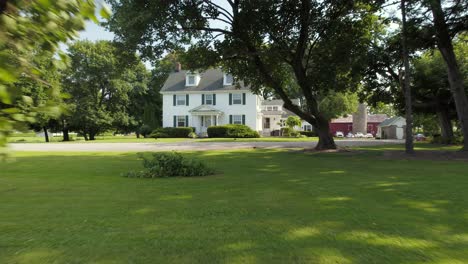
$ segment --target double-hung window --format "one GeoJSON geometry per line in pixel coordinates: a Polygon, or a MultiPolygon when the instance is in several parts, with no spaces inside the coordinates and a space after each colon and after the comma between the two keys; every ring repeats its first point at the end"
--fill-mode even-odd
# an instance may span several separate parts
{"type": "Polygon", "coordinates": [[[213,94],[206,94],[205,97],[205,104],[208,105],[213,105],[213,94]]]}
{"type": "Polygon", "coordinates": [[[232,124],[242,124],[242,115],[233,115],[232,118],[232,124]]]}
{"type": "Polygon", "coordinates": [[[177,116],[177,127],[185,127],[187,126],[186,121],[186,116],[177,116]]]}
{"type": "Polygon", "coordinates": [[[176,102],[178,106],[181,105],[186,105],[186,95],[177,95],[176,98],[176,102]]]}
{"type": "Polygon", "coordinates": [[[232,103],[235,104],[242,104],[242,94],[232,94],[232,103]]]}

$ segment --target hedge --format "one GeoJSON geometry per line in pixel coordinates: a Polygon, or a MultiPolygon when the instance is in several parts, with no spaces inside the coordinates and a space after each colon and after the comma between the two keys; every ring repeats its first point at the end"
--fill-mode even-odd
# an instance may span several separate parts
{"type": "Polygon", "coordinates": [[[150,137],[155,138],[185,138],[189,137],[190,132],[191,134],[195,130],[191,127],[165,127],[163,128],[159,128],[153,131],[150,137]]]}
{"type": "Polygon", "coordinates": [[[317,137],[317,133],[313,131],[299,131],[300,134],[308,137],[317,137]]]}
{"type": "Polygon", "coordinates": [[[258,132],[253,130],[249,127],[245,125],[231,124],[230,125],[214,126],[212,126],[207,129],[208,137],[215,138],[256,138],[260,137],[260,136],[258,132]]]}

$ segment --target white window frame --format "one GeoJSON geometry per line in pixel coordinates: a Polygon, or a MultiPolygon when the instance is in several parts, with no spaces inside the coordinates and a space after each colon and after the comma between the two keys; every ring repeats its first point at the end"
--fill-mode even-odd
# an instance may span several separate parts
{"type": "Polygon", "coordinates": [[[232,124],[241,124],[242,126],[242,115],[232,115],[232,124]]]}
{"type": "Polygon", "coordinates": [[[177,127],[187,127],[186,120],[186,116],[180,115],[181,116],[177,116],[176,119],[176,123],[177,127]],[[183,126],[180,125],[180,123],[183,123],[183,126]]]}
{"type": "Polygon", "coordinates": [[[278,111],[279,110],[278,106],[274,106],[272,107],[273,111],[278,111]]]}
{"type": "Polygon", "coordinates": [[[176,106],[183,106],[181,105],[185,106],[186,104],[186,95],[184,94],[182,95],[176,95],[176,106]]]}
{"type": "Polygon", "coordinates": [[[233,85],[234,83],[234,79],[233,75],[229,74],[225,73],[227,74],[224,74],[223,83],[223,85],[233,85]],[[231,76],[231,82],[228,82],[228,78],[226,77],[231,76]]]}
{"type": "Polygon", "coordinates": [[[235,105],[241,105],[242,103],[243,95],[239,93],[234,93],[236,94],[232,94],[232,104],[235,105]],[[234,98],[238,96],[239,97],[238,99],[234,98]],[[236,104],[236,100],[238,101],[236,104]]]}
{"type": "Polygon", "coordinates": [[[213,105],[214,99],[214,98],[213,94],[205,94],[205,104],[208,105],[213,105]]]}
{"type": "Polygon", "coordinates": [[[312,125],[308,124],[305,124],[303,127],[304,131],[312,131],[312,125]]]}
{"type": "Polygon", "coordinates": [[[187,73],[186,76],[186,86],[196,86],[198,85],[198,81],[199,77],[198,74],[194,73],[187,73]],[[190,82],[190,79],[193,78],[193,82],[190,82]]]}
{"type": "Polygon", "coordinates": [[[272,111],[273,109],[273,107],[271,106],[267,106],[267,110],[266,108],[267,111],[272,111]]]}

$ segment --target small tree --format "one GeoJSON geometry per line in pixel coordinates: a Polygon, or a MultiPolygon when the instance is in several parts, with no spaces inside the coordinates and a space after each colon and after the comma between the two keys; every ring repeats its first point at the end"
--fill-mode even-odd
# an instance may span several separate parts
{"type": "Polygon", "coordinates": [[[286,125],[291,129],[294,130],[294,127],[302,125],[301,124],[301,119],[297,116],[289,116],[286,121],[286,125]]]}

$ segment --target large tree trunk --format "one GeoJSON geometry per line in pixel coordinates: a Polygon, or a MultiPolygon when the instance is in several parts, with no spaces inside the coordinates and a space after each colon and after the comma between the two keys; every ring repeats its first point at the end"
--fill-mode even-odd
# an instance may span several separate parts
{"type": "Polygon", "coordinates": [[[458,117],[460,122],[464,138],[463,150],[468,152],[468,99],[464,88],[463,77],[457,62],[451,38],[448,31],[448,28],[442,8],[440,0],[431,0],[430,3],[431,9],[434,19],[434,24],[437,40],[438,47],[446,63],[450,88],[453,95],[458,117]]]}
{"type": "Polygon", "coordinates": [[[63,141],[70,141],[69,132],[68,126],[65,120],[62,119],[62,129],[63,137],[63,141]]]}
{"type": "Polygon", "coordinates": [[[441,110],[437,111],[437,115],[439,120],[439,124],[441,129],[443,142],[448,143],[446,144],[451,144],[456,141],[454,139],[453,127],[450,119],[449,114],[447,109],[439,109],[441,110]]]}
{"type": "Polygon", "coordinates": [[[89,140],[92,140],[90,141],[95,140],[95,133],[94,132],[90,132],[89,135],[89,140]]]}
{"type": "Polygon", "coordinates": [[[44,126],[43,128],[45,140],[45,142],[49,142],[49,137],[47,129],[48,128],[44,126]]]}
{"type": "Polygon", "coordinates": [[[329,124],[328,120],[321,118],[317,118],[316,125],[316,129],[319,139],[319,140],[315,149],[318,150],[336,149],[337,147],[334,141],[333,137],[330,132],[329,124]]]}
{"type": "Polygon", "coordinates": [[[89,140],[88,136],[86,132],[83,132],[83,136],[86,142],[87,141],[89,140]]]}
{"type": "Polygon", "coordinates": [[[408,55],[407,42],[406,7],[405,0],[401,0],[402,24],[402,35],[401,39],[402,49],[402,53],[404,65],[404,79],[401,83],[403,88],[405,100],[405,108],[406,126],[405,149],[406,154],[414,154],[413,129],[412,101],[411,97],[410,78],[409,53],[408,55]]]}

